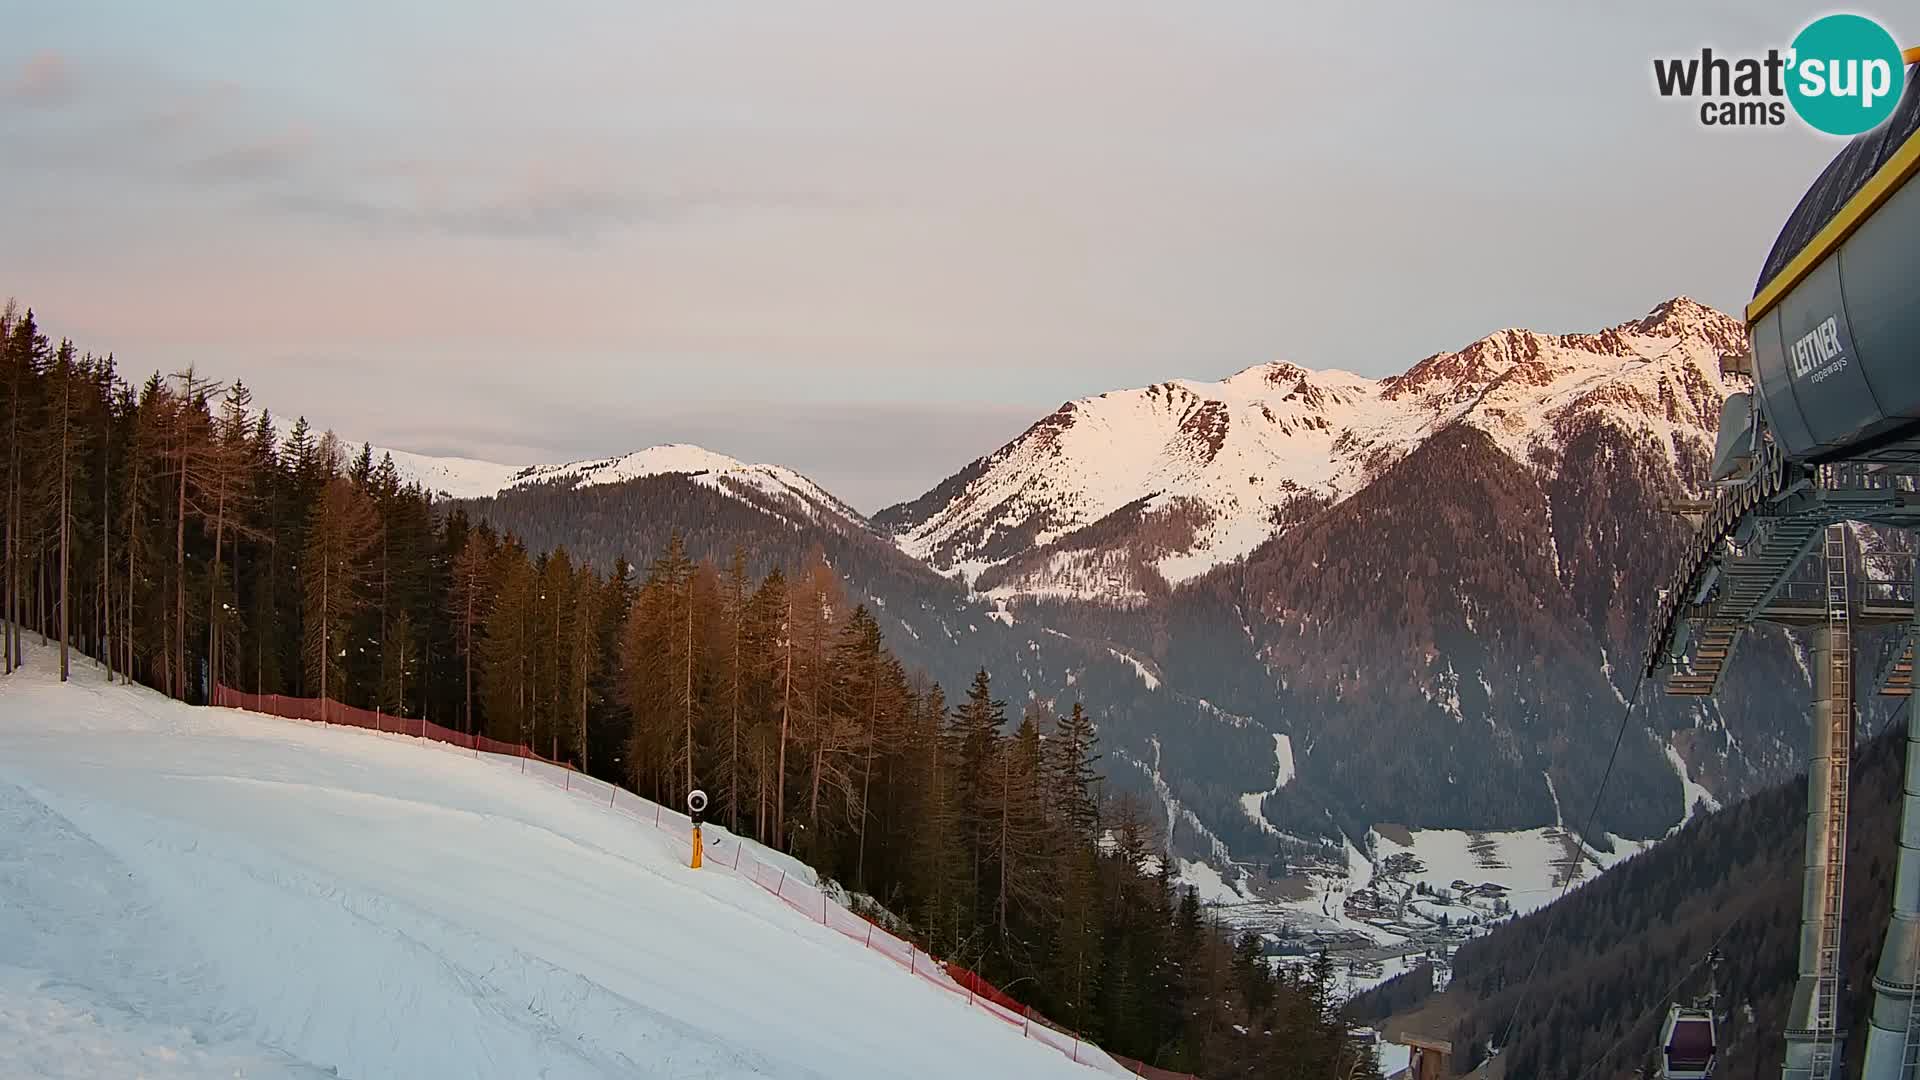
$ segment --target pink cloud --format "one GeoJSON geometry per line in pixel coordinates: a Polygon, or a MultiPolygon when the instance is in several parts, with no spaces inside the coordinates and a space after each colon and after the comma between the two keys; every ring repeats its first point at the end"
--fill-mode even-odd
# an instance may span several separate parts
{"type": "Polygon", "coordinates": [[[71,69],[63,56],[50,50],[43,50],[30,56],[8,87],[8,96],[40,103],[50,103],[65,98],[72,89],[73,83],[71,69]]]}

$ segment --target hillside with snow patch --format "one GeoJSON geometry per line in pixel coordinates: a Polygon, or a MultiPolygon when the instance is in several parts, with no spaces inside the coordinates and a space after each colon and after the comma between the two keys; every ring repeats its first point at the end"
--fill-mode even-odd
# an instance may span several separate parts
{"type": "MultiPolygon", "coordinates": [[[[749,881],[722,871],[689,871],[668,837],[598,803],[519,773],[517,763],[405,738],[178,704],[146,690],[110,685],[84,660],[69,686],[55,682],[42,652],[0,684],[0,987],[0,1074],[59,1076],[465,1077],[1086,1077],[1093,1073],[799,913],[749,881]]],[[[734,842],[715,829],[716,862],[734,842]]]]}
{"type": "MultiPolygon", "coordinates": [[[[580,489],[610,486],[653,477],[679,477],[773,513],[794,525],[827,524],[836,527],[868,528],[865,517],[798,471],[779,465],[749,463],[691,444],[662,444],[619,455],[554,464],[512,465],[454,456],[436,456],[372,446],[373,461],[390,456],[401,483],[415,483],[441,497],[460,500],[484,499],[540,487],[580,489]]],[[[291,425],[283,420],[278,423],[284,435],[291,425]]],[[[343,444],[350,455],[356,444],[343,444]]]]}
{"type": "MultiPolygon", "coordinates": [[[[1102,718],[1110,778],[1168,809],[1172,844],[1184,854],[1262,862],[1363,837],[1370,821],[1511,831],[1553,820],[1553,784],[1580,800],[1596,781],[1593,716],[1616,706],[1623,688],[1610,658],[1634,655],[1639,610],[1675,525],[1658,501],[1696,490],[1729,381],[1719,361],[1746,348],[1738,321],[1682,297],[1593,334],[1502,330],[1381,379],[1270,362],[1213,382],[1179,380],[1072,401],[917,499],[866,519],[796,472],[678,445],[556,466],[516,467],[395,455],[401,470],[449,493],[485,497],[472,511],[543,549],[564,543],[576,557],[649,556],[677,534],[696,557],[726,559],[736,549],[789,569],[817,549],[875,612],[902,658],[952,687],[985,665],[1008,696],[1056,705],[1081,699],[1102,718]]],[[[1642,705],[1652,738],[1631,740],[1601,818],[1610,832],[1657,836],[1700,805],[1776,774],[1794,759],[1772,685],[1728,684],[1727,707],[1642,705]]]]}
{"type": "Polygon", "coordinates": [[[582,488],[618,484],[648,477],[677,475],[688,477],[707,487],[776,509],[799,524],[827,521],[864,524],[864,517],[808,478],[791,469],[779,465],[751,464],[690,444],[666,444],[612,457],[548,466],[530,466],[518,472],[500,491],[545,484],[582,488]]]}

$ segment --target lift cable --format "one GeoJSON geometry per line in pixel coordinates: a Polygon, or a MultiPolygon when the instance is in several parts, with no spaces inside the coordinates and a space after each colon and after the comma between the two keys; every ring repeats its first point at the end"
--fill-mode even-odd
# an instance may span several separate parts
{"type": "MultiPolygon", "coordinates": [[[[1707,951],[1673,982],[1662,995],[1655,998],[1652,1004],[1642,1009],[1623,1030],[1630,1034],[1651,1013],[1670,1001],[1678,990],[1721,945],[1734,927],[1742,921],[1736,918],[1723,927],[1710,944],[1707,951]]],[[[1578,1076],[1577,1080],[1586,1080],[1592,1075],[1628,1042],[1629,1034],[1621,1034],[1593,1063],[1578,1076]]],[[[1894,729],[1907,711],[1912,699],[1908,696],[1904,698],[1872,738],[1877,738],[1894,729]]]]}
{"type": "MultiPolygon", "coordinates": [[[[1699,969],[1713,954],[1740,920],[1736,919],[1729,922],[1712,941],[1706,953],[1697,960],[1658,997],[1654,999],[1654,1003],[1641,1010],[1624,1030],[1630,1034],[1652,1012],[1671,1002],[1673,996],[1699,969]]],[[[1618,1038],[1578,1076],[1577,1080],[1587,1080],[1621,1048],[1628,1043],[1628,1035],[1624,1034],[1618,1038]]],[[[1656,1025],[1655,1039],[1659,1039],[1659,1030],[1656,1025]]]]}
{"type": "MultiPolygon", "coordinates": [[[[1589,836],[1621,747],[1628,724],[1648,677],[1647,671],[1642,667],[1622,713],[1611,751],[1584,824],[1576,842],[1584,848],[1589,836]]],[[[1542,940],[1521,984],[1522,989],[1532,983],[1552,939],[1545,932],[1575,879],[1574,871],[1582,862],[1576,858],[1570,862],[1566,878],[1562,883],[1559,893],[1547,908],[1541,930],[1542,940]]],[[[1522,993],[1516,1001],[1514,1009],[1501,1033],[1498,1046],[1503,1049],[1507,1046],[1529,995],[1522,993]]],[[[1475,1072],[1479,1074],[1490,1064],[1496,1051],[1490,1048],[1489,1056],[1475,1072]]]]}

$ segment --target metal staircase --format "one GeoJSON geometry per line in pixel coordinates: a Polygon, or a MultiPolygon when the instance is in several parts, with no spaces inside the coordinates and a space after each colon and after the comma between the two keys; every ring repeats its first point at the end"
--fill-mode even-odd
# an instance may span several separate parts
{"type": "Polygon", "coordinates": [[[1838,1007],[1841,977],[1841,934],[1844,893],[1849,771],[1853,730],[1853,684],[1847,529],[1843,523],[1827,527],[1825,535],[1826,627],[1828,634],[1828,721],[1832,727],[1829,757],[1829,792],[1818,953],[1811,1080],[1831,1080],[1838,1057],[1838,1007]]]}
{"type": "Polygon", "coordinates": [[[1819,539],[1823,522],[1816,516],[1775,519],[1756,528],[1756,537],[1735,558],[1727,560],[1718,608],[1738,610],[1749,618],[1772,599],[1780,586],[1819,539]]]}
{"type": "MultiPolygon", "coordinates": [[[[1643,659],[1648,675],[1672,662],[1678,650],[1673,639],[1704,598],[1695,594],[1711,590],[1711,584],[1703,586],[1711,567],[1723,553],[1723,545],[1754,512],[1783,493],[1791,483],[1784,458],[1770,442],[1761,447],[1755,469],[1739,483],[1717,490],[1682,555],[1681,563],[1667,588],[1657,598],[1652,620],[1654,630],[1643,659]]],[[[1717,672],[1711,679],[1717,683],[1717,672]]]]}
{"type": "Polygon", "coordinates": [[[1725,671],[1745,628],[1739,621],[1709,618],[1689,643],[1688,662],[1684,667],[1677,666],[1669,675],[1666,684],[1666,693],[1678,696],[1712,696],[1725,671]]]}
{"type": "Polygon", "coordinates": [[[1915,632],[1911,628],[1894,642],[1876,676],[1875,684],[1880,694],[1887,696],[1908,697],[1912,694],[1915,653],[1915,632]]]}
{"type": "MultiPolygon", "coordinates": [[[[1917,607],[1898,636],[1889,641],[1873,683],[1882,696],[1909,697],[1913,691],[1916,642],[1920,642],[1920,607],[1917,607]]],[[[1909,595],[1913,595],[1911,587],[1920,587],[1920,552],[1916,552],[1909,578],[1909,595]]]]}
{"type": "MultiPolygon", "coordinates": [[[[1728,537],[1729,554],[1699,589],[1709,595],[1694,598],[1703,615],[1691,637],[1681,639],[1685,655],[1669,670],[1665,692],[1679,696],[1710,696],[1715,692],[1743,632],[1776,596],[1821,537],[1822,521],[1810,515],[1766,520],[1749,525],[1743,545],[1737,533],[1728,537]]],[[[1814,612],[1820,611],[1812,592],[1818,584],[1808,586],[1814,612]]]]}

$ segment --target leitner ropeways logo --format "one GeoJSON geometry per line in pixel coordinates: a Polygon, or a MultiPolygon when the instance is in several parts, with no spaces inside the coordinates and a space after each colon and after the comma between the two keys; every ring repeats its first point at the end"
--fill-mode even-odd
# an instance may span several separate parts
{"type": "Polygon", "coordinates": [[[1820,18],[1801,30],[1787,50],[1769,49],[1764,56],[1726,57],[1704,47],[1698,57],[1654,59],[1655,86],[1662,97],[1698,98],[1701,124],[1719,127],[1779,126],[1786,122],[1787,106],[1811,127],[1829,135],[1850,136],[1876,128],[1892,114],[1905,87],[1906,73],[1901,50],[1893,36],[1876,22],[1861,15],[1837,14],[1820,18]]]}
{"type": "Polygon", "coordinates": [[[1844,370],[1847,365],[1848,343],[1844,340],[1836,316],[1830,316],[1812,330],[1798,338],[1789,351],[1790,368],[1794,377],[1804,379],[1817,383],[1844,370]]]}

